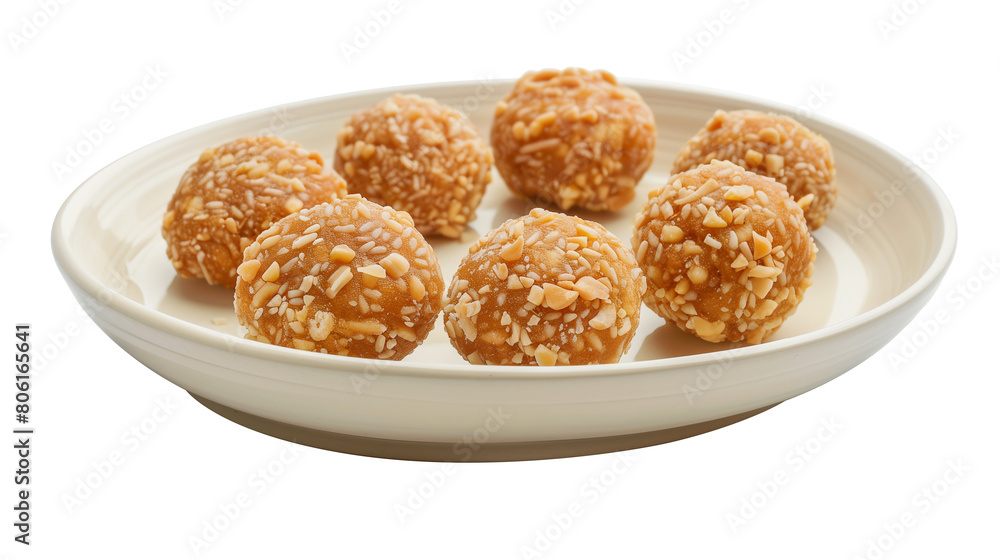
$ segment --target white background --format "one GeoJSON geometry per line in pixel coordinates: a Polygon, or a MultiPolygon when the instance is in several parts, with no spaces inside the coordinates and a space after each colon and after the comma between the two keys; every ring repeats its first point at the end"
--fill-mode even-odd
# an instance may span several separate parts
{"type": "MultiPolygon", "coordinates": [[[[1000,59],[996,3],[885,0],[818,3],[775,0],[690,2],[562,1],[484,3],[400,0],[400,10],[366,42],[357,35],[389,1],[268,3],[262,0],[147,2],[9,0],[1,8],[3,203],[0,249],[3,266],[3,333],[22,320],[34,324],[34,343],[53,357],[34,375],[33,525],[30,548],[13,542],[14,456],[9,446],[0,456],[1,555],[17,558],[183,558],[196,555],[190,541],[242,491],[251,502],[199,552],[203,558],[360,557],[521,558],[541,546],[545,558],[649,557],[980,558],[996,550],[998,481],[996,320],[1000,290],[981,262],[997,258],[997,108],[1000,59]],[[706,435],[627,454],[505,464],[440,464],[371,459],[289,445],[219,418],[128,356],[82,314],[53,264],[47,235],[55,212],[76,185],[112,160],[171,133],[242,112],[330,94],[414,83],[515,78],[529,68],[573,66],[611,69],[620,77],[710,86],[808,108],[865,133],[920,161],[950,197],[960,222],[958,253],[940,290],[919,318],[881,352],[837,380],[748,421],[706,435]],[[52,167],[103,118],[114,124],[78,166],[59,176],[52,167]],[[116,100],[141,85],[150,69],[164,77],[127,111],[116,100]],[[396,509],[430,480],[441,485],[403,520],[396,509]],[[88,477],[101,483],[81,503],[68,508],[66,501],[88,477]],[[555,528],[574,502],[583,510],[564,530],[555,528]],[[142,442],[122,435],[142,425],[153,430],[142,442]],[[124,462],[105,475],[99,467],[115,452],[124,462]],[[762,494],[780,471],[788,480],[769,496],[762,494]],[[269,465],[282,474],[266,480],[254,473],[269,465]],[[360,53],[345,57],[344,44],[358,41],[360,53]],[[905,514],[914,515],[912,527],[895,526],[905,514]]],[[[12,380],[0,382],[0,411],[13,409],[12,380]]],[[[13,411],[0,424],[14,427],[13,411]]]]}

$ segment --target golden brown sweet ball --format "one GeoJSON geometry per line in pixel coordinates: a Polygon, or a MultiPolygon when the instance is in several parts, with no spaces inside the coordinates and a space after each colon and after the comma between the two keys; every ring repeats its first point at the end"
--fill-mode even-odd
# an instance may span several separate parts
{"type": "Polygon", "coordinates": [[[236,317],[247,330],[246,338],[277,345],[325,353],[401,361],[428,336],[441,309],[444,284],[437,258],[408,215],[363,199],[357,194],[345,198],[306,209],[282,219],[260,234],[244,253],[244,261],[239,267],[235,298],[236,317]]]}
{"type": "Polygon", "coordinates": [[[278,220],[299,210],[346,195],[346,184],[339,175],[324,167],[322,157],[296,143],[275,137],[246,137],[205,151],[185,172],[164,214],[161,232],[167,244],[167,254],[179,276],[204,278],[210,284],[219,284],[233,289],[236,283],[236,269],[242,261],[243,250],[265,229],[278,220]]]}
{"type": "Polygon", "coordinates": [[[744,110],[728,112],[717,111],[702,130],[685,144],[674,163],[673,173],[679,173],[710,162],[714,159],[730,161],[748,170],[774,179],[786,186],[790,195],[803,206],[806,219],[810,229],[818,229],[826,220],[837,199],[837,189],[835,183],[835,165],[832,150],[828,141],[791,118],[754,111],[744,110]]]}
{"type": "Polygon", "coordinates": [[[634,198],[635,187],[651,164],[654,154],[656,131],[652,112],[635,91],[619,84],[610,72],[570,68],[563,70],[544,70],[525,74],[496,108],[491,137],[497,168],[509,188],[521,196],[556,205],[564,210],[574,207],[595,211],[620,209],[634,198]]]}
{"type": "Polygon", "coordinates": [[[466,116],[427,97],[397,94],[351,116],[338,134],[334,168],[346,178],[351,193],[358,193],[372,201],[410,213],[421,234],[456,238],[475,217],[475,212],[491,179],[492,152],[466,116]]]}
{"type": "Polygon", "coordinates": [[[755,345],[777,330],[794,311],[811,284],[816,250],[800,207],[788,194],[784,186],[767,177],[754,174],[730,162],[715,161],[670,177],[666,185],[652,192],[634,222],[632,246],[649,285],[644,301],[657,313],[686,331],[708,341],[744,341],[755,345]]]}
{"type": "Polygon", "coordinates": [[[460,264],[449,289],[445,311],[445,326],[454,346],[465,359],[474,364],[525,365],[568,365],[616,363],[627,350],[638,325],[642,298],[646,285],[631,251],[598,223],[537,208],[526,216],[509,220],[477,241],[460,264]]]}

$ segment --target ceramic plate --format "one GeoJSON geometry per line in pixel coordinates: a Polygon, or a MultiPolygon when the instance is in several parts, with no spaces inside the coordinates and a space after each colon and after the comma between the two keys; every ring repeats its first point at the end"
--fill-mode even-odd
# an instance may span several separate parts
{"type": "MultiPolygon", "coordinates": [[[[174,275],[160,233],[161,216],[184,170],[207,148],[247,135],[274,133],[319,151],[330,166],[337,131],[349,115],[398,91],[429,96],[466,112],[484,136],[488,135],[494,105],[514,82],[472,83],[415,86],[327,97],[241,115],[177,134],[121,158],[87,180],[68,198],[56,217],[52,234],[54,257],[75,296],[97,323],[118,344],[147,367],[186,390],[215,412],[265,433],[319,447],[374,456],[451,461],[484,461],[568,456],[661,443],[703,432],[741,419],[817,387],[856,366],[893,338],[928,301],[950,262],[956,242],[956,217],[941,190],[906,158],[862,134],[821,118],[798,114],[793,108],[734,94],[660,84],[632,83],[655,113],[658,130],[655,162],[640,184],[634,202],[617,213],[578,213],[582,217],[598,221],[627,242],[633,217],[648,191],[663,184],[681,144],[697,132],[716,109],[755,109],[793,115],[832,142],[841,197],[824,227],[814,234],[819,250],[814,281],[797,313],[766,343],[755,346],[707,343],[685,334],[644,307],[632,346],[619,365],[530,368],[468,365],[451,346],[441,323],[419,349],[400,363],[324,355],[266,345],[240,338],[230,291],[174,275]]],[[[531,205],[511,195],[496,172],[475,220],[459,241],[432,240],[447,280],[474,239],[508,219],[529,212],[531,205]]]]}

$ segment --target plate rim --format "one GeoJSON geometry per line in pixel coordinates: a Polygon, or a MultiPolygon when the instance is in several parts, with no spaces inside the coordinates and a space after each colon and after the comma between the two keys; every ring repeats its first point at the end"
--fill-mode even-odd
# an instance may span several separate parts
{"type": "MultiPolygon", "coordinates": [[[[835,338],[869,323],[888,317],[929,291],[933,292],[953,260],[957,244],[957,221],[953,207],[944,192],[933,178],[898,151],[867,134],[822,115],[812,114],[797,120],[808,120],[845,133],[878,149],[913,172],[915,181],[937,204],[943,228],[940,248],[922,274],[909,286],[880,305],[840,322],[788,338],[759,344],[722,348],[704,353],[619,363],[539,367],[391,361],[315,353],[261,343],[218,331],[177,318],[132,300],[112,289],[87,271],[71,254],[63,227],[71,207],[85,199],[96,178],[123,161],[162,144],[171,144],[182,138],[284,107],[288,109],[334,102],[340,99],[403,92],[429,95],[426,90],[475,88],[481,79],[413,84],[345,92],[275,105],[222,118],[171,134],[121,156],[90,175],[65,198],[54,218],[50,239],[54,259],[63,276],[104,307],[149,327],[215,350],[240,354],[250,358],[282,363],[295,362],[297,366],[325,370],[330,374],[359,371],[375,363],[381,375],[394,375],[417,378],[508,379],[565,379],[622,376],[688,368],[702,364],[708,365],[735,353],[744,359],[765,357],[835,338]],[[110,294],[108,301],[101,301],[101,294],[110,294]]],[[[674,94],[722,99],[729,103],[741,103],[794,113],[796,108],[786,104],[728,90],[663,81],[622,79],[620,83],[636,89],[665,91],[674,94]]],[[[281,376],[243,371],[248,375],[282,381],[281,376]]],[[[494,80],[499,87],[514,84],[515,79],[494,80]]]]}

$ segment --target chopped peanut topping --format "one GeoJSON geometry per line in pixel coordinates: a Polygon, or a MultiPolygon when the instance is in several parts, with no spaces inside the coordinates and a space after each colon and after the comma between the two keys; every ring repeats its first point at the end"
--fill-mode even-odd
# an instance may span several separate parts
{"type": "Polygon", "coordinates": [[[772,154],[768,154],[765,158],[765,163],[768,175],[776,175],[782,171],[784,167],[784,160],[783,156],[772,154]]]}
{"type": "Polygon", "coordinates": [[[255,276],[262,264],[257,259],[252,259],[243,262],[237,269],[237,273],[243,280],[245,282],[249,283],[255,276]]]}
{"type": "Polygon", "coordinates": [[[580,295],[577,291],[569,290],[554,284],[546,283],[543,286],[544,299],[547,306],[555,310],[560,310],[565,308],[572,304],[580,295]]]}
{"type": "Polygon", "coordinates": [[[507,245],[501,250],[500,255],[501,258],[507,261],[514,261],[521,258],[524,245],[524,237],[522,236],[517,238],[514,242],[507,245]]]}
{"type": "Polygon", "coordinates": [[[717,228],[722,228],[728,225],[725,220],[720,217],[713,206],[709,210],[703,221],[703,225],[706,227],[717,228]]]}
{"type": "Polygon", "coordinates": [[[753,258],[756,259],[760,259],[771,252],[772,247],[771,243],[768,239],[754,231],[752,234],[754,243],[753,258]]]}
{"type": "Polygon", "coordinates": [[[774,283],[773,279],[767,278],[751,278],[750,280],[752,287],[752,291],[758,299],[764,299],[770,291],[774,283]]]}
{"type": "Polygon", "coordinates": [[[593,277],[585,276],[576,281],[574,288],[585,301],[591,301],[595,299],[606,300],[610,298],[610,288],[593,277]]]}
{"type": "Polygon", "coordinates": [[[706,269],[700,266],[693,266],[688,270],[687,275],[691,282],[695,284],[700,284],[706,281],[708,277],[708,273],[706,269]]]}
{"type": "Polygon", "coordinates": [[[695,330],[699,337],[709,340],[714,340],[719,338],[725,328],[725,322],[720,320],[712,322],[706,320],[696,315],[692,317],[695,330]]]}
{"type": "Polygon", "coordinates": [[[354,259],[356,252],[345,244],[339,244],[332,249],[330,255],[331,261],[345,263],[350,262],[354,259]]]}
{"type": "Polygon", "coordinates": [[[675,243],[681,241],[684,237],[684,232],[679,227],[672,225],[668,225],[663,227],[660,237],[661,241],[668,243],[675,243]]]}
{"type": "Polygon", "coordinates": [[[386,269],[382,266],[378,264],[374,264],[366,266],[357,268],[358,272],[360,272],[365,275],[380,279],[386,278],[386,269]]]}
{"type": "Polygon", "coordinates": [[[769,144],[776,145],[781,142],[779,133],[775,128],[768,127],[759,131],[758,135],[761,140],[769,144]]]}
{"type": "Polygon", "coordinates": [[[735,201],[742,201],[754,196],[754,188],[748,185],[738,185],[730,188],[724,196],[724,200],[735,201]]]}
{"type": "Polygon", "coordinates": [[[399,278],[409,270],[410,264],[406,258],[397,253],[392,253],[379,261],[379,264],[391,278],[395,279],[399,278]]]}
{"type": "Polygon", "coordinates": [[[750,278],[769,278],[777,276],[780,272],[778,268],[759,265],[752,268],[748,273],[750,278]]]}
{"type": "Polygon", "coordinates": [[[545,345],[541,343],[535,350],[535,358],[537,363],[541,366],[552,366],[556,364],[558,354],[550,349],[545,345]]]}
{"type": "Polygon", "coordinates": [[[280,265],[276,262],[272,262],[271,264],[262,276],[262,279],[268,282],[273,282],[277,280],[280,276],[280,265]]]}
{"type": "Polygon", "coordinates": [[[500,280],[506,280],[508,276],[508,266],[504,263],[499,263],[493,267],[494,272],[500,280]]]}
{"type": "Polygon", "coordinates": [[[771,300],[765,300],[759,304],[755,312],[753,313],[752,318],[761,319],[768,317],[774,312],[778,305],[777,301],[771,300]]]}
{"type": "Polygon", "coordinates": [[[261,288],[254,293],[252,301],[252,306],[254,309],[259,308],[264,305],[265,301],[269,300],[279,291],[279,285],[272,282],[266,282],[261,288]]]}
{"type": "Polygon", "coordinates": [[[616,312],[613,305],[609,304],[604,304],[596,316],[589,320],[589,325],[596,330],[604,330],[614,325],[616,317],[616,312]]]}
{"type": "Polygon", "coordinates": [[[527,301],[535,305],[541,305],[544,300],[545,294],[545,290],[540,286],[532,286],[527,297],[527,301]]]}
{"type": "Polygon", "coordinates": [[[312,340],[308,340],[295,338],[292,339],[293,347],[300,350],[306,350],[310,351],[315,349],[316,345],[312,340]]]}

